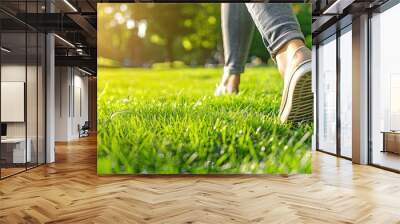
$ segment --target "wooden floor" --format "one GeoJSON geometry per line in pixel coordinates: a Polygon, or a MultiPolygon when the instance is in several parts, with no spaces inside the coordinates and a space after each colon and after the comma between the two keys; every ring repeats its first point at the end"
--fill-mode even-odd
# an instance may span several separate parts
{"type": "Polygon", "coordinates": [[[400,155],[398,154],[393,153],[389,152],[383,152],[376,150],[375,152],[374,150],[373,159],[374,163],[379,165],[391,168],[396,170],[400,170],[400,155]]]}
{"type": "Polygon", "coordinates": [[[21,168],[7,168],[9,167],[5,168],[4,167],[2,168],[1,169],[1,176],[2,178],[5,177],[21,172],[25,171],[26,170],[25,167],[21,168]]]}
{"type": "Polygon", "coordinates": [[[19,164],[18,167],[2,167],[1,170],[1,178],[5,178],[12,175],[26,171],[26,169],[31,169],[36,167],[38,165],[36,164],[30,164],[28,163],[26,168],[24,164],[19,164]]]}
{"type": "Polygon", "coordinates": [[[92,137],[81,141],[57,145],[57,163],[40,167],[4,180],[0,181],[0,223],[185,223],[386,223],[400,223],[400,175],[372,167],[353,165],[348,161],[320,153],[314,153],[314,173],[310,175],[295,175],[287,177],[277,176],[248,176],[244,175],[234,176],[123,176],[102,177],[96,176],[96,139],[92,137]]]}

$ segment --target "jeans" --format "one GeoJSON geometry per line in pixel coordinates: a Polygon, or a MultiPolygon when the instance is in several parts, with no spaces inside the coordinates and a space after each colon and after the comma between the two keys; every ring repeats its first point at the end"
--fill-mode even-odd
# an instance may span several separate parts
{"type": "Polygon", "coordinates": [[[223,41],[225,61],[224,72],[228,74],[234,74],[238,75],[243,73],[254,31],[254,26],[256,26],[262,37],[264,44],[274,60],[277,53],[282,46],[289,41],[295,39],[299,39],[304,40],[304,36],[300,28],[298,21],[293,12],[290,4],[284,3],[222,3],[221,8],[221,13],[223,41]]]}

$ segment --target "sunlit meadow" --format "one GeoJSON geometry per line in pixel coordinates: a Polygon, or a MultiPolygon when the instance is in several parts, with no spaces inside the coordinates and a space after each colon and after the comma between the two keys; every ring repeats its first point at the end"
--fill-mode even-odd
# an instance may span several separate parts
{"type": "Polygon", "coordinates": [[[164,69],[120,68],[98,68],[98,174],[182,174],[186,173],[197,174],[211,173],[216,174],[236,173],[275,174],[311,173],[311,144],[312,124],[280,124],[278,117],[282,85],[282,81],[276,69],[271,67],[248,68],[242,77],[241,91],[239,95],[216,97],[212,94],[220,78],[222,68],[186,68],[164,69]]]}

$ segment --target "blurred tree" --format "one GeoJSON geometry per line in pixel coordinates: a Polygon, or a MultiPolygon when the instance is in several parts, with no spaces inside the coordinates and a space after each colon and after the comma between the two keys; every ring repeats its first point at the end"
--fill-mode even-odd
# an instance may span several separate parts
{"type": "MultiPolygon", "coordinates": [[[[136,3],[132,4],[120,3],[100,3],[98,13],[98,30],[99,42],[98,46],[99,56],[112,59],[126,65],[140,66],[158,62],[180,60],[191,65],[202,65],[211,59],[216,60],[219,54],[219,61],[222,62],[222,50],[220,15],[220,3],[202,3],[159,4],[151,3],[136,3]]],[[[293,10],[296,14],[309,47],[311,46],[311,4],[293,4],[293,10]]],[[[256,30],[248,56],[256,56],[266,62],[269,57],[260,35],[256,30]]]]}
{"type": "Polygon", "coordinates": [[[306,41],[306,45],[311,48],[312,41],[311,32],[311,28],[312,20],[311,15],[312,7],[311,3],[300,3],[302,4],[296,3],[298,4],[292,4],[294,13],[296,14],[302,31],[305,37],[306,41]]]}
{"type": "Polygon", "coordinates": [[[220,4],[198,3],[200,4],[185,4],[183,8],[183,12],[189,18],[184,21],[184,26],[190,28],[191,32],[183,36],[182,41],[182,45],[186,51],[184,53],[188,54],[188,58],[192,64],[203,64],[209,59],[213,57],[213,54],[222,49],[221,36],[220,11],[220,4]]]}
{"type": "Polygon", "coordinates": [[[147,33],[146,35],[152,43],[165,47],[167,61],[172,62],[175,60],[174,49],[175,42],[184,35],[188,34],[191,31],[186,27],[184,25],[184,20],[189,19],[188,15],[184,14],[182,9],[184,5],[176,4],[138,4],[139,7],[134,8],[136,9],[133,14],[133,18],[137,20],[145,20],[147,24],[147,33]]]}

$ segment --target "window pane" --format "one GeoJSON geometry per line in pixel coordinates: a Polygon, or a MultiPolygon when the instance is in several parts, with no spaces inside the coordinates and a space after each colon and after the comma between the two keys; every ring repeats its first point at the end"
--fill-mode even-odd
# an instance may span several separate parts
{"type": "Polygon", "coordinates": [[[30,156],[31,157],[28,163],[28,168],[33,167],[37,165],[37,156],[38,158],[37,149],[37,131],[38,133],[37,118],[38,114],[37,113],[37,95],[38,91],[37,86],[37,79],[38,70],[37,66],[38,58],[37,53],[38,55],[37,47],[38,43],[37,32],[28,32],[27,35],[28,58],[27,65],[27,79],[26,83],[27,87],[26,101],[27,105],[27,139],[31,151],[30,156]]]}
{"type": "Polygon", "coordinates": [[[41,33],[39,35],[38,55],[39,59],[38,68],[38,164],[41,164],[45,163],[45,59],[46,55],[45,50],[45,35],[41,33]]]}
{"type": "Polygon", "coordinates": [[[375,14],[371,19],[372,39],[372,52],[371,56],[372,62],[372,72],[371,83],[372,87],[371,112],[372,125],[371,129],[372,135],[372,162],[376,164],[394,169],[400,170],[400,110],[399,106],[400,86],[400,70],[398,56],[400,49],[398,42],[400,38],[400,33],[393,27],[398,27],[398,21],[400,21],[400,5],[397,5],[380,14],[375,14]]]}
{"type": "Polygon", "coordinates": [[[343,30],[340,39],[340,103],[340,117],[341,127],[340,131],[341,151],[341,155],[351,158],[352,156],[352,36],[351,25],[343,30]]]}
{"type": "Polygon", "coordinates": [[[336,36],[333,36],[320,45],[318,49],[318,116],[318,149],[332,153],[336,153],[336,39],[335,41],[336,36]]]}
{"type": "Polygon", "coordinates": [[[25,101],[26,81],[26,32],[19,32],[13,33],[9,32],[1,34],[1,47],[8,50],[1,50],[2,57],[1,58],[1,120],[2,129],[1,150],[1,168],[2,178],[25,170],[26,162],[30,162],[31,157],[30,142],[27,145],[26,136],[25,101]]]}

